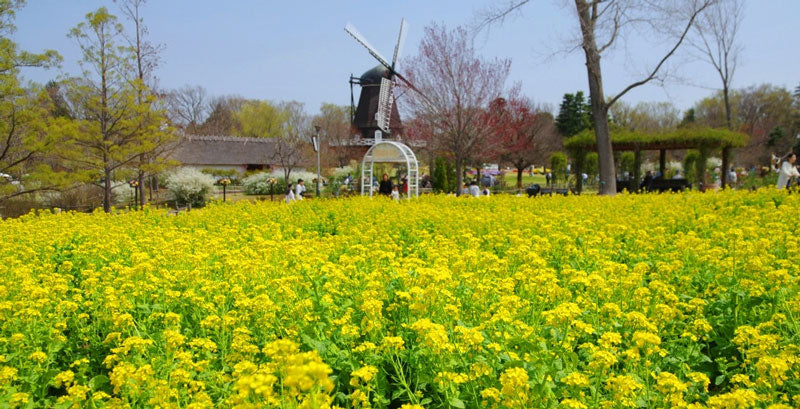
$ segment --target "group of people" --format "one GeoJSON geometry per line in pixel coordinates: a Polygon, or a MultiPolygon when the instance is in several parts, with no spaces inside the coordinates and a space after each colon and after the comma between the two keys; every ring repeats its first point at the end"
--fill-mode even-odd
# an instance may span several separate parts
{"type": "Polygon", "coordinates": [[[392,199],[399,201],[400,199],[401,189],[403,194],[407,194],[409,188],[407,180],[405,177],[402,177],[399,184],[394,184],[390,179],[388,175],[384,173],[382,176],[382,180],[380,181],[378,190],[379,194],[391,196],[392,199]]]}
{"type": "Polygon", "coordinates": [[[298,179],[296,184],[288,183],[287,188],[285,199],[286,203],[290,203],[296,201],[303,200],[303,196],[306,191],[303,179],[298,179]]]}
{"type": "Polygon", "coordinates": [[[468,183],[466,182],[462,185],[461,195],[464,196],[480,197],[483,196],[490,196],[491,192],[488,186],[484,186],[482,190],[476,181],[472,181],[468,183]]]}

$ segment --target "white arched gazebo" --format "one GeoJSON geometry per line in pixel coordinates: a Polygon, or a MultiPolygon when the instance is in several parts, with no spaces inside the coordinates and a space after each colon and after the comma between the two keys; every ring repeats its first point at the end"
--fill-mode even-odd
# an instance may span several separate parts
{"type": "Polygon", "coordinates": [[[408,197],[419,196],[419,181],[418,162],[416,157],[412,150],[405,144],[397,141],[391,141],[383,140],[381,141],[376,141],[367,151],[362,161],[361,186],[361,194],[364,195],[368,192],[369,196],[373,196],[374,189],[372,181],[374,168],[374,163],[396,163],[405,164],[407,169],[407,174],[406,178],[409,186],[408,193],[408,197]]]}

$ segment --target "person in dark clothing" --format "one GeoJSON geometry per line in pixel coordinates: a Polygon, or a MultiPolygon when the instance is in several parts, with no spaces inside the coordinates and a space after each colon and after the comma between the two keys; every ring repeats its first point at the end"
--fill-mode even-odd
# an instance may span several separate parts
{"type": "Polygon", "coordinates": [[[383,173],[382,179],[379,185],[379,193],[385,195],[391,195],[393,185],[389,178],[388,174],[383,173]]]}
{"type": "Polygon", "coordinates": [[[652,186],[654,179],[654,178],[651,171],[647,171],[643,181],[642,182],[640,186],[640,190],[646,191],[648,192],[652,190],[652,186]]]}

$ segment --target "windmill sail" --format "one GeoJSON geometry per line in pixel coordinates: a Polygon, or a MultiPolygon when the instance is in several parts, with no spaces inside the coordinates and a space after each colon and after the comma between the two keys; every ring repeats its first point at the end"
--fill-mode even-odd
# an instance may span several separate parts
{"type": "Polygon", "coordinates": [[[404,17],[401,21],[401,24],[397,43],[394,51],[394,55],[392,61],[391,70],[394,71],[396,67],[397,62],[401,54],[402,49],[404,44],[407,30],[407,25],[404,17]]]}
{"type": "Polygon", "coordinates": [[[367,49],[370,54],[375,58],[383,65],[390,69],[392,68],[384,57],[378,53],[375,49],[358,31],[351,23],[347,23],[345,27],[345,31],[350,35],[358,42],[367,49]]]}
{"type": "Polygon", "coordinates": [[[381,80],[378,104],[378,108],[376,114],[376,118],[377,126],[384,132],[388,134],[390,133],[390,124],[393,102],[393,92],[394,82],[386,78],[382,78],[381,80]]]}

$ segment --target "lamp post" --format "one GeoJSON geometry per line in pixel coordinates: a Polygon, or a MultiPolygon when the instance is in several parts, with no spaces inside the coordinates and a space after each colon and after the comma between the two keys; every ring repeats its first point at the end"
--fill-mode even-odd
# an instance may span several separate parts
{"type": "Polygon", "coordinates": [[[319,125],[314,125],[315,130],[315,134],[312,138],[313,147],[316,153],[317,176],[316,183],[316,197],[319,198],[320,196],[321,173],[320,162],[320,140],[319,136],[321,128],[319,125]]]}

